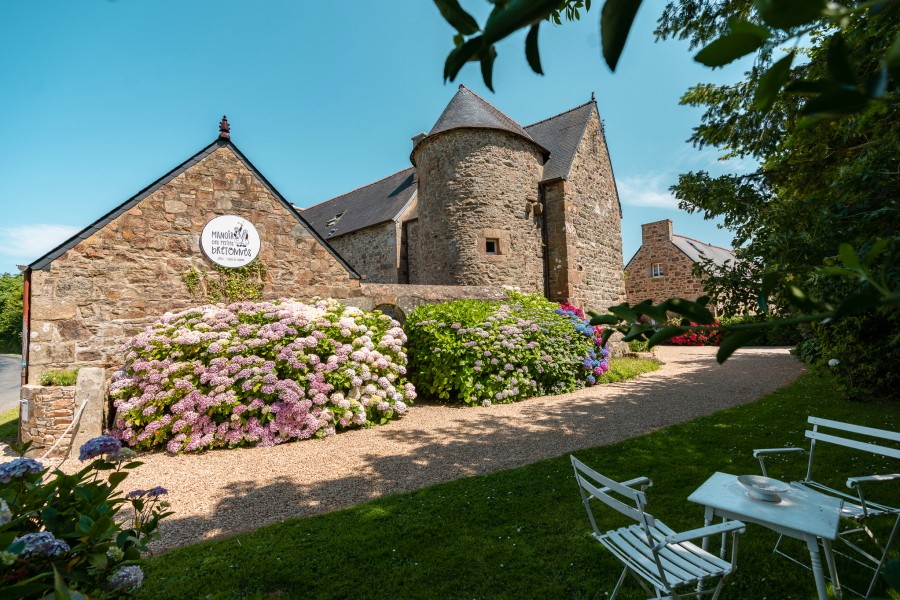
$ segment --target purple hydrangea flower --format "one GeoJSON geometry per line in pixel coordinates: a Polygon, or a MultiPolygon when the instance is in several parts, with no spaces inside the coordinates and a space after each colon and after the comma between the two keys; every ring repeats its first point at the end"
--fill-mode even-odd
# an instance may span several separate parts
{"type": "Polygon", "coordinates": [[[23,542],[25,546],[19,557],[26,559],[41,555],[51,557],[57,556],[68,552],[70,549],[69,545],[65,542],[56,538],[51,532],[46,532],[29,533],[14,539],[12,543],[23,542]]]}
{"type": "Polygon", "coordinates": [[[15,478],[20,477],[27,473],[41,473],[44,469],[40,462],[30,458],[21,457],[7,463],[0,465],[0,482],[6,483],[15,478]]]}
{"type": "Polygon", "coordinates": [[[140,588],[144,576],[143,572],[139,566],[127,566],[120,569],[108,580],[108,585],[110,589],[117,590],[121,589],[128,590],[140,588]]]}
{"type": "Polygon", "coordinates": [[[114,453],[121,449],[121,441],[115,438],[107,435],[103,435],[92,439],[81,446],[79,458],[82,461],[89,460],[105,454],[114,453]]]}

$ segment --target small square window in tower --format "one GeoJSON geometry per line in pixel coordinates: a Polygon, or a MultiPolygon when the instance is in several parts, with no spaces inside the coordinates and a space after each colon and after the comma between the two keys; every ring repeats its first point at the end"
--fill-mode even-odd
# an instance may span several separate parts
{"type": "Polygon", "coordinates": [[[653,263],[651,266],[651,278],[659,278],[664,277],[664,269],[662,263],[653,263]]]}
{"type": "Polygon", "coordinates": [[[485,240],[485,253],[489,255],[499,255],[500,253],[499,239],[493,238],[489,238],[485,240]]]}

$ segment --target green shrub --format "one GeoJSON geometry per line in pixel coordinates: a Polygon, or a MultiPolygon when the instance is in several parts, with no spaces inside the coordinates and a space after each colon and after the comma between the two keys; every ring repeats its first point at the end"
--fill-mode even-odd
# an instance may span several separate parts
{"type": "Polygon", "coordinates": [[[568,392],[594,383],[609,367],[607,350],[599,345],[595,329],[573,311],[538,296],[511,293],[508,302],[462,300],[418,307],[410,314],[406,324],[411,378],[418,392],[434,398],[473,405],[511,402],[533,396],[568,392]]]}
{"type": "MultiPolygon", "coordinates": [[[[796,325],[788,325],[765,330],[763,334],[753,340],[752,344],[760,346],[794,346],[809,336],[806,326],[796,325]]],[[[742,315],[726,317],[722,317],[718,320],[722,326],[764,322],[768,319],[767,315],[761,314],[759,315],[742,315]]]]}
{"type": "Polygon", "coordinates": [[[40,377],[40,384],[44,386],[71,386],[76,384],[77,380],[78,369],[64,370],[52,370],[44,371],[40,377]]]}
{"type": "Polygon", "coordinates": [[[636,339],[628,342],[628,346],[630,351],[635,353],[642,352],[649,352],[649,347],[647,339],[636,339]]]}
{"type": "Polygon", "coordinates": [[[818,339],[814,337],[810,337],[797,344],[797,345],[791,352],[797,356],[802,361],[808,364],[814,364],[821,360],[822,354],[822,349],[818,339]]]}
{"type": "Polygon", "coordinates": [[[896,315],[882,315],[874,312],[846,318],[833,323],[812,325],[821,354],[813,363],[829,369],[836,375],[845,396],[853,400],[900,400],[900,371],[896,368],[900,361],[900,329],[900,318],[896,315]],[[894,336],[885,336],[884,331],[892,331],[894,336]],[[871,343],[879,338],[882,343],[871,343]]]}
{"type": "MultiPolygon", "coordinates": [[[[0,596],[7,598],[118,598],[139,587],[144,576],[138,564],[142,552],[148,552],[147,543],[158,536],[156,531],[161,520],[170,515],[162,497],[167,491],[159,486],[150,490],[134,490],[123,496],[118,488],[127,476],[127,471],[142,464],[131,460],[135,452],[121,448],[120,441],[108,436],[99,436],[81,446],[80,459],[91,464],[72,475],[57,470],[52,473],[35,459],[21,457],[0,466],[0,596]],[[127,515],[119,512],[127,507],[127,515]]],[[[28,450],[29,444],[15,447],[21,452],[28,450]]]]}

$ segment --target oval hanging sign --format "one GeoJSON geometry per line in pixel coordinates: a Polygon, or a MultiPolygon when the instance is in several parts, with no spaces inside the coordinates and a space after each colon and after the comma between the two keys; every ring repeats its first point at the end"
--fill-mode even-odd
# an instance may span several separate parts
{"type": "Polygon", "coordinates": [[[259,252],[261,243],[259,234],[253,224],[242,217],[234,215],[223,215],[215,218],[208,222],[202,231],[200,242],[203,252],[216,264],[226,267],[235,268],[247,265],[255,259],[259,252]]]}

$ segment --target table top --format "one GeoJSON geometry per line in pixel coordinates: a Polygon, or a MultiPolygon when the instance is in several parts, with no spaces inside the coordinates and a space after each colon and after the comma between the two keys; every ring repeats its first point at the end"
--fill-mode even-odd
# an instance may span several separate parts
{"type": "Polygon", "coordinates": [[[689,496],[688,500],[729,514],[730,518],[735,518],[764,525],[773,525],[831,540],[836,539],[842,503],[841,499],[791,486],[789,490],[781,495],[781,502],[769,502],[755,499],[749,496],[746,489],[737,480],[737,476],[725,473],[717,472],[689,496]]]}

